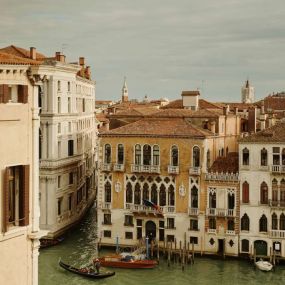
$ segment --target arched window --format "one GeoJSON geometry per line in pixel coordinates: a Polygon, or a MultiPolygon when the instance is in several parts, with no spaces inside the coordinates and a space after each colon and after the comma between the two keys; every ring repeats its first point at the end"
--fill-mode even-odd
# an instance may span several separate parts
{"type": "Polygon", "coordinates": [[[249,240],[243,239],[241,242],[241,251],[244,252],[249,252],[249,240]]]}
{"type": "Polygon", "coordinates": [[[245,147],[242,151],[242,164],[245,165],[249,165],[249,150],[246,148],[245,147]]]}
{"type": "Polygon", "coordinates": [[[234,231],[235,224],[233,219],[229,219],[227,223],[227,229],[230,231],[234,231]]]}
{"type": "Polygon", "coordinates": [[[262,182],[261,186],[260,187],[260,203],[263,204],[267,204],[268,202],[268,187],[266,183],[267,182],[262,182]]]}
{"type": "Polygon", "coordinates": [[[212,217],[210,218],[209,219],[209,229],[216,229],[216,219],[212,217]]]}
{"type": "Polygon", "coordinates": [[[159,165],[160,163],[160,156],[159,147],[158,145],[154,145],[153,148],[153,165],[159,165]]]}
{"type": "Polygon", "coordinates": [[[146,182],[143,186],[143,200],[149,200],[149,187],[147,183],[146,182]]]}
{"type": "Polygon", "coordinates": [[[226,155],[228,155],[229,151],[228,145],[226,148],[226,155]]]}
{"type": "Polygon", "coordinates": [[[143,148],[143,165],[151,165],[151,146],[149,145],[144,145],[143,148]]]}
{"type": "Polygon", "coordinates": [[[130,182],[128,182],[126,186],[126,203],[133,203],[133,195],[132,186],[130,182]]]}
{"type": "Polygon", "coordinates": [[[157,197],[158,199],[157,191],[157,187],[154,183],[151,188],[151,202],[152,202],[157,205],[157,197]]]}
{"type": "Polygon", "coordinates": [[[245,213],[241,219],[241,231],[249,231],[250,225],[250,221],[248,215],[245,213]]]}
{"type": "Polygon", "coordinates": [[[172,146],[171,151],[171,165],[174,166],[178,166],[179,162],[178,155],[178,150],[177,146],[173,145],[175,146],[172,146]]]}
{"type": "Polygon", "coordinates": [[[110,182],[107,181],[105,184],[105,201],[106,203],[110,203],[111,201],[111,186],[110,182]]]}
{"type": "Polygon", "coordinates": [[[216,208],[216,192],[210,192],[209,195],[209,208],[216,208]]]}
{"type": "Polygon", "coordinates": [[[174,206],[175,204],[175,193],[173,185],[170,185],[168,189],[168,206],[174,206]]]}
{"type": "Polygon", "coordinates": [[[191,208],[198,208],[198,190],[196,186],[194,185],[191,189],[191,208]]]}
{"type": "Polygon", "coordinates": [[[199,147],[195,146],[194,148],[193,146],[193,167],[200,167],[200,151],[199,147]]]}
{"type": "Polygon", "coordinates": [[[272,204],[273,206],[277,206],[278,202],[278,181],[274,178],[272,181],[272,204]]]}
{"type": "Polygon", "coordinates": [[[278,228],[278,221],[276,213],[273,213],[272,216],[272,230],[277,230],[278,228]]]}
{"type": "Polygon", "coordinates": [[[166,189],[163,183],[160,187],[159,198],[159,205],[161,206],[165,206],[166,204],[166,189]]]}
{"type": "Polygon", "coordinates": [[[224,156],[224,148],[222,148],[221,151],[221,156],[224,156]]]}
{"type": "Polygon", "coordinates": [[[110,144],[106,144],[105,147],[105,152],[104,161],[106,164],[110,164],[111,162],[111,146],[110,144]]]}
{"type": "Polygon", "coordinates": [[[261,157],[261,166],[267,166],[267,151],[264,147],[261,151],[261,155],[260,153],[261,157]]]}
{"type": "Polygon", "coordinates": [[[263,214],[259,221],[259,231],[262,232],[267,232],[267,219],[265,215],[263,214]]]}
{"type": "Polygon", "coordinates": [[[281,230],[285,230],[285,216],[283,212],[280,216],[280,222],[279,229],[281,230]]]}
{"type": "Polygon", "coordinates": [[[285,165],[285,148],[283,148],[282,151],[282,165],[285,165]]]}
{"type": "Polygon", "coordinates": [[[135,146],[135,164],[137,165],[141,165],[141,145],[137,144],[135,146]]]}
{"type": "Polygon", "coordinates": [[[139,183],[136,183],[135,187],[134,196],[134,204],[140,205],[141,203],[141,192],[139,183]]]}
{"type": "Polygon", "coordinates": [[[280,183],[280,204],[283,208],[285,205],[285,181],[283,178],[280,183]]]}
{"type": "Polygon", "coordinates": [[[234,209],[235,207],[235,194],[233,193],[228,193],[228,209],[234,209]]]}
{"type": "Polygon", "coordinates": [[[242,185],[242,202],[245,203],[249,203],[249,185],[247,181],[245,181],[242,185]]]}
{"type": "Polygon", "coordinates": [[[117,151],[117,163],[119,164],[123,164],[124,162],[124,146],[122,144],[118,144],[117,151]]]}
{"type": "Polygon", "coordinates": [[[209,169],[211,165],[210,152],[209,148],[207,151],[207,169],[209,169]]]}

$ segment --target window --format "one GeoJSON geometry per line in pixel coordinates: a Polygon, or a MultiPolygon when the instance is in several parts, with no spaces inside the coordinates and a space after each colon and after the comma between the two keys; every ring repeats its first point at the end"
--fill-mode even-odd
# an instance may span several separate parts
{"type": "Polygon", "coordinates": [[[249,252],[249,240],[243,239],[241,242],[241,251],[244,252],[249,252]]]}
{"type": "Polygon", "coordinates": [[[58,141],[58,158],[61,158],[61,141],[58,141]]]}
{"type": "Polygon", "coordinates": [[[133,216],[129,215],[125,215],[125,221],[124,225],[127,226],[133,226],[133,216]]]}
{"type": "Polygon", "coordinates": [[[68,197],[68,210],[71,211],[72,210],[73,198],[73,194],[70,194],[68,197]]]}
{"type": "Polygon", "coordinates": [[[130,182],[128,182],[126,188],[126,203],[133,203],[133,195],[132,186],[130,182]]]}
{"type": "Polygon", "coordinates": [[[175,219],[173,218],[167,218],[167,228],[170,229],[175,229],[175,219]]]}
{"type": "Polygon", "coordinates": [[[250,225],[250,221],[248,215],[245,213],[241,219],[241,231],[249,231],[250,225]]]}
{"type": "Polygon", "coordinates": [[[214,192],[211,191],[209,194],[209,208],[216,208],[216,192],[212,191],[214,192]]]}
{"type": "Polygon", "coordinates": [[[246,148],[244,148],[242,152],[242,164],[245,165],[249,165],[249,150],[246,148]]]}
{"type": "Polygon", "coordinates": [[[140,205],[141,203],[141,192],[139,183],[136,183],[135,187],[134,196],[134,204],[140,205]]]}
{"type": "Polygon", "coordinates": [[[137,165],[141,165],[141,146],[137,144],[135,147],[135,164],[137,165]]]}
{"type": "Polygon", "coordinates": [[[200,151],[199,147],[195,146],[194,148],[193,146],[193,167],[200,167],[200,151]]]}
{"type": "Polygon", "coordinates": [[[67,87],[69,88],[67,88],[69,93],[71,90],[71,85],[69,81],[68,82],[67,87]]]}
{"type": "Polygon", "coordinates": [[[59,189],[61,186],[61,176],[58,176],[57,182],[59,182],[57,184],[59,185],[57,185],[59,189]]]}
{"type": "Polygon", "coordinates": [[[198,243],[198,237],[190,236],[190,244],[194,244],[197,245],[198,243]]]}
{"type": "Polygon", "coordinates": [[[229,219],[227,222],[227,227],[228,231],[234,231],[235,224],[233,219],[229,219]]]}
{"type": "Polygon", "coordinates": [[[283,148],[282,151],[282,159],[281,157],[282,161],[282,165],[285,165],[285,148],[283,148]]]}
{"type": "Polygon", "coordinates": [[[209,169],[211,165],[209,164],[211,164],[210,161],[211,163],[210,156],[210,150],[207,150],[207,169],[209,169]]]}
{"type": "Polygon", "coordinates": [[[280,147],[273,147],[273,165],[280,165],[280,147]]]}
{"type": "Polygon", "coordinates": [[[70,133],[72,130],[71,126],[71,122],[68,122],[68,132],[70,133]]]}
{"type": "Polygon", "coordinates": [[[160,163],[160,158],[159,147],[158,145],[154,145],[153,148],[153,165],[159,165],[160,163]]]}
{"type": "Polygon", "coordinates": [[[105,201],[106,203],[110,203],[111,201],[111,186],[110,182],[106,182],[105,185],[105,201]]]}
{"type": "Polygon", "coordinates": [[[156,184],[153,184],[151,188],[151,202],[152,202],[157,205],[157,188],[156,184]]]}
{"type": "Polygon", "coordinates": [[[267,204],[268,202],[268,187],[266,183],[264,182],[263,182],[260,187],[260,203],[263,204],[267,204]]]}
{"type": "Polygon", "coordinates": [[[175,193],[173,185],[170,185],[168,189],[168,206],[174,206],[175,204],[175,193]]]}
{"type": "Polygon", "coordinates": [[[104,216],[103,224],[107,225],[111,225],[112,224],[111,221],[111,214],[109,213],[105,213],[104,216]]]}
{"type": "Polygon", "coordinates": [[[261,166],[267,166],[267,162],[268,164],[267,159],[267,151],[264,147],[261,151],[261,155],[260,153],[261,157],[261,166]]]}
{"type": "Polygon", "coordinates": [[[166,239],[168,243],[169,242],[174,242],[175,240],[175,236],[173,235],[167,235],[166,239]]]}
{"type": "Polygon", "coordinates": [[[194,185],[191,189],[191,208],[198,208],[198,190],[196,186],[194,185]]]}
{"type": "Polygon", "coordinates": [[[133,232],[125,232],[125,239],[133,239],[133,232]]]}
{"type": "Polygon", "coordinates": [[[151,146],[149,145],[144,145],[143,148],[143,165],[151,165],[151,146]]]}
{"type": "Polygon", "coordinates": [[[263,214],[259,221],[259,231],[262,232],[267,232],[267,219],[265,215],[263,214]]]}
{"type": "Polygon", "coordinates": [[[166,189],[164,184],[161,184],[159,194],[159,205],[161,206],[165,206],[166,204],[166,189]]]}
{"type": "Polygon", "coordinates": [[[86,111],[86,107],[85,102],[86,104],[84,97],[82,100],[82,112],[85,112],[86,111]]]}
{"type": "Polygon", "coordinates": [[[62,133],[61,132],[61,123],[58,123],[58,134],[62,133]]]}
{"type": "Polygon", "coordinates": [[[106,144],[105,147],[105,152],[104,161],[106,164],[110,164],[111,162],[111,146],[110,144],[106,144]]]}
{"type": "Polygon", "coordinates": [[[74,155],[74,141],[72,140],[68,140],[68,156],[70,156],[74,155]]]}
{"type": "Polygon", "coordinates": [[[142,220],[141,219],[137,219],[137,238],[138,240],[142,239],[142,220]]]}
{"type": "Polygon", "coordinates": [[[61,99],[62,98],[58,97],[58,105],[57,103],[58,107],[58,113],[61,113],[61,99]]]}
{"type": "Polygon", "coordinates": [[[83,197],[83,191],[82,186],[77,192],[77,205],[82,201],[83,197]]]}
{"type": "Polygon", "coordinates": [[[171,151],[171,166],[178,166],[179,163],[178,150],[177,146],[172,146],[171,151]]]}
{"type": "Polygon", "coordinates": [[[72,98],[68,97],[68,113],[72,112],[71,111],[71,99],[72,98]]]}
{"type": "Polygon", "coordinates": [[[280,185],[280,204],[283,208],[285,205],[285,180],[283,179],[282,178],[280,185]]]}
{"type": "Polygon", "coordinates": [[[117,163],[119,164],[123,164],[124,162],[124,146],[121,144],[119,144],[117,148],[117,163]]]}
{"type": "Polygon", "coordinates": [[[159,222],[159,241],[164,241],[164,236],[165,238],[164,233],[165,233],[164,228],[164,222],[165,221],[161,220],[159,222]]]}
{"type": "Polygon", "coordinates": [[[279,229],[281,230],[285,230],[285,216],[283,212],[280,216],[280,222],[279,229]]]}
{"type": "Polygon", "coordinates": [[[25,226],[29,224],[29,165],[24,165],[26,166],[20,165],[22,166],[15,166],[6,168],[4,175],[3,200],[4,204],[3,211],[4,209],[3,222],[3,230],[5,233],[8,229],[8,226],[25,226]]]}
{"type": "Polygon", "coordinates": [[[273,213],[272,216],[272,230],[277,230],[278,228],[278,221],[276,213],[273,213]]]}
{"type": "Polygon", "coordinates": [[[61,91],[61,81],[58,81],[57,84],[57,90],[60,91],[61,91]]]}
{"type": "Polygon", "coordinates": [[[278,204],[278,183],[276,179],[274,178],[272,181],[272,205],[275,206],[278,204]]]}
{"type": "Polygon", "coordinates": [[[15,103],[27,103],[28,101],[28,86],[26,85],[11,85],[3,84],[1,85],[0,86],[0,103],[6,103],[10,102],[15,103]]]}
{"type": "Polygon", "coordinates": [[[73,178],[74,176],[73,177],[73,172],[70,172],[69,175],[69,185],[73,184],[74,182],[73,178]]]}
{"type": "Polygon", "coordinates": [[[196,219],[190,219],[190,230],[193,231],[198,231],[198,220],[196,219]]]}
{"type": "Polygon", "coordinates": [[[62,208],[62,198],[60,198],[57,200],[58,204],[57,202],[58,208],[57,206],[58,212],[59,213],[57,213],[59,217],[61,215],[62,211],[61,206],[62,208]]]}
{"type": "Polygon", "coordinates": [[[104,230],[104,232],[103,233],[105,238],[111,238],[111,231],[109,230],[104,230]]]}
{"type": "Polygon", "coordinates": [[[143,186],[143,200],[149,200],[149,187],[147,183],[146,182],[143,186]]]}
{"type": "Polygon", "coordinates": [[[209,229],[216,229],[216,219],[214,218],[209,218],[209,229]]]}
{"type": "Polygon", "coordinates": [[[235,207],[235,195],[232,193],[228,193],[228,209],[234,209],[235,207]]]}
{"type": "Polygon", "coordinates": [[[249,185],[247,181],[245,181],[244,183],[243,181],[242,188],[242,202],[245,203],[249,203],[249,185]]]}

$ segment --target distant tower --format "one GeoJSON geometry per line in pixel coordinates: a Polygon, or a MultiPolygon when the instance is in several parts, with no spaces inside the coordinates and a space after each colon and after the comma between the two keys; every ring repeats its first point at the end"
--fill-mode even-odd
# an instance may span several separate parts
{"type": "Polygon", "coordinates": [[[242,103],[254,103],[254,87],[250,86],[249,81],[250,80],[246,80],[245,85],[242,87],[241,92],[242,99],[242,103]]]}
{"type": "Polygon", "coordinates": [[[122,90],[122,102],[128,102],[128,90],[126,82],[126,77],[124,77],[124,84],[122,90]]]}

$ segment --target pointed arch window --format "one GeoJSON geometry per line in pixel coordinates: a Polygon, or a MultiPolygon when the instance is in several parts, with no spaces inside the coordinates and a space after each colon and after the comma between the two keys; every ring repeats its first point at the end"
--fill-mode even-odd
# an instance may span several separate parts
{"type": "Polygon", "coordinates": [[[137,165],[141,165],[141,145],[137,144],[135,146],[135,164],[137,165]]]}
{"type": "Polygon", "coordinates": [[[157,205],[158,198],[157,191],[157,187],[154,183],[151,188],[151,202],[152,202],[157,205]]]}
{"type": "Polygon", "coordinates": [[[123,144],[118,144],[117,149],[117,163],[120,164],[124,164],[124,148],[123,144]]]}
{"type": "Polygon", "coordinates": [[[132,186],[130,182],[128,182],[126,188],[126,203],[133,203],[133,195],[132,186]]]}
{"type": "Polygon", "coordinates": [[[235,228],[235,224],[233,219],[229,219],[227,223],[227,230],[232,231],[236,230],[233,228],[235,228]]]}
{"type": "Polygon", "coordinates": [[[283,212],[280,216],[280,224],[279,229],[281,230],[285,230],[285,216],[283,212]]]}
{"type": "Polygon", "coordinates": [[[105,147],[105,152],[104,161],[106,164],[110,164],[111,162],[111,146],[110,144],[106,144],[105,147]]]}
{"type": "Polygon", "coordinates": [[[191,189],[191,208],[198,208],[198,190],[196,186],[194,185],[191,189]]]}
{"type": "Polygon", "coordinates": [[[159,147],[158,145],[154,145],[153,148],[153,165],[160,165],[160,154],[159,147]]]}
{"type": "Polygon", "coordinates": [[[250,225],[250,221],[248,215],[245,213],[241,219],[241,231],[249,231],[250,225]]]}
{"type": "Polygon", "coordinates": [[[210,151],[208,148],[207,153],[207,169],[209,169],[211,165],[210,155],[210,151]]]}
{"type": "Polygon", "coordinates": [[[243,181],[242,188],[242,202],[245,203],[249,203],[249,185],[247,181],[245,181],[244,183],[243,181]]]}
{"type": "Polygon", "coordinates": [[[143,165],[151,165],[151,146],[149,145],[144,145],[143,148],[143,165]]]}
{"type": "Polygon", "coordinates": [[[105,192],[105,201],[106,203],[110,203],[111,201],[111,186],[110,182],[106,182],[105,185],[105,190],[104,188],[105,192]]]}
{"type": "Polygon", "coordinates": [[[242,164],[245,165],[249,165],[249,150],[246,148],[245,147],[242,151],[242,164]]]}
{"type": "Polygon", "coordinates": [[[264,147],[261,151],[260,156],[261,154],[261,166],[267,166],[268,162],[267,159],[268,161],[267,157],[268,159],[267,151],[264,147]]]}
{"type": "Polygon", "coordinates": [[[149,187],[147,183],[146,182],[143,186],[143,200],[149,200],[149,187]]]}
{"type": "Polygon", "coordinates": [[[266,183],[267,182],[262,182],[261,186],[260,187],[260,203],[263,204],[267,204],[268,202],[268,187],[266,183]]]}
{"type": "Polygon", "coordinates": [[[216,192],[212,191],[214,192],[211,191],[209,194],[209,208],[216,208],[216,192]]]}
{"type": "Polygon", "coordinates": [[[179,162],[178,155],[178,147],[174,145],[173,147],[172,145],[171,152],[171,165],[174,166],[178,166],[179,162]]]}
{"type": "Polygon", "coordinates": [[[280,183],[280,204],[283,208],[285,205],[285,181],[283,178],[280,183]]]}
{"type": "Polygon", "coordinates": [[[241,250],[244,252],[249,252],[249,240],[243,239],[241,242],[242,246],[241,244],[241,250]]]}
{"type": "Polygon", "coordinates": [[[228,193],[228,209],[234,209],[235,207],[235,194],[233,193],[228,193]]]}
{"type": "Polygon", "coordinates": [[[134,204],[140,205],[141,203],[141,191],[139,183],[136,183],[135,187],[134,196],[134,204]]]}
{"type": "Polygon", "coordinates": [[[267,217],[263,214],[259,221],[259,231],[262,232],[267,232],[267,217]]]}
{"type": "Polygon", "coordinates": [[[163,183],[160,187],[159,196],[159,205],[161,206],[165,206],[166,204],[166,189],[163,183]]]}
{"type": "Polygon", "coordinates": [[[168,189],[168,206],[174,206],[175,204],[175,193],[173,185],[170,185],[168,189]]]}
{"type": "Polygon", "coordinates": [[[281,156],[282,161],[282,165],[285,165],[285,148],[283,148],[282,151],[282,156],[281,154],[282,158],[281,156]]]}
{"type": "Polygon", "coordinates": [[[193,146],[193,167],[200,167],[200,151],[199,147],[195,146],[194,148],[193,146]]]}
{"type": "Polygon", "coordinates": [[[278,183],[276,179],[274,178],[272,181],[272,205],[275,206],[278,204],[278,183]]]}
{"type": "Polygon", "coordinates": [[[277,230],[278,228],[278,221],[276,213],[273,213],[272,216],[272,230],[277,230]]]}

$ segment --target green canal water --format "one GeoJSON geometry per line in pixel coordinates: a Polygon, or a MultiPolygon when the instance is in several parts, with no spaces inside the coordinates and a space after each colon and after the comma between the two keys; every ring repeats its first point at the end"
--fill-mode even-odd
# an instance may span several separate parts
{"type": "MultiPolygon", "coordinates": [[[[168,267],[166,261],[161,258],[158,268],[153,269],[139,270],[115,269],[116,275],[107,279],[99,280],[91,280],[68,272],[58,266],[58,261],[60,257],[64,262],[77,266],[84,266],[89,265],[93,257],[96,256],[96,242],[95,217],[96,211],[93,207],[87,215],[84,221],[75,229],[66,236],[64,241],[60,244],[40,251],[39,264],[39,285],[83,285],[95,283],[99,285],[162,285],[170,284],[173,285],[197,284],[216,284],[220,285],[225,284],[273,284],[271,285],[285,284],[285,266],[278,266],[274,272],[265,273],[255,269],[249,262],[241,260],[218,260],[205,257],[196,257],[194,265],[186,267],[183,273],[179,264],[172,264],[168,267]]],[[[105,254],[102,250],[100,254],[105,254]]]]}

